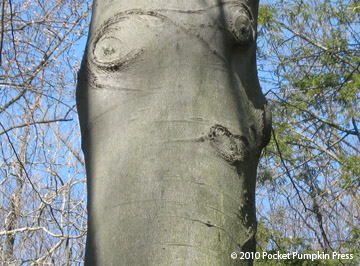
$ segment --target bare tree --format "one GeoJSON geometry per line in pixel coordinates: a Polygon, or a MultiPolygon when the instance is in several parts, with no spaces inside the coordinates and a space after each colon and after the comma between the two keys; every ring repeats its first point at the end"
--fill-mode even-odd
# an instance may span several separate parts
{"type": "Polygon", "coordinates": [[[87,224],[86,219],[86,208],[84,163],[80,152],[76,110],[74,103],[74,86],[79,63],[75,57],[76,45],[86,32],[90,7],[87,1],[75,1],[71,0],[59,1],[42,0],[32,1],[9,1],[5,0],[1,2],[0,71],[0,248],[0,260],[2,265],[73,265],[82,263],[85,236],[87,224]]]}

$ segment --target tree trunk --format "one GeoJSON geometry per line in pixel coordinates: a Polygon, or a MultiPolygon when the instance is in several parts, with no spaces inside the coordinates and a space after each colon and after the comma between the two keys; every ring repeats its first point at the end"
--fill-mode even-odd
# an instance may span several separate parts
{"type": "Polygon", "coordinates": [[[231,252],[255,251],[256,218],[255,213],[255,192],[256,170],[261,150],[269,141],[270,114],[266,109],[266,102],[258,82],[256,67],[256,23],[258,0],[238,1],[204,0],[182,1],[175,0],[127,1],[95,0],[93,4],[93,15],[87,46],[79,76],[77,95],[78,109],[87,171],[88,193],[88,231],[86,247],[85,265],[251,265],[252,261],[233,260],[230,256],[231,252]]]}

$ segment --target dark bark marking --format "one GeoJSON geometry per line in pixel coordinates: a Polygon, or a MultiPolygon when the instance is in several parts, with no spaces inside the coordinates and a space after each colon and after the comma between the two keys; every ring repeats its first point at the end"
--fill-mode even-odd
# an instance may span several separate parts
{"type": "Polygon", "coordinates": [[[208,221],[205,223],[206,226],[210,227],[214,227],[216,226],[210,223],[212,222],[208,221]]]}
{"type": "Polygon", "coordinates": [[[199,141],[209,140],[211,145],[216,151],[220,156],[232,165],[236,165],[238,163],[244,161],[248,157],[250,153],[249,148],[249,143],[246,137],[239,135],[232,134],[226,127],[219,125],[215,125],[210,128],[209,134],[205,137],[200,137],[199,141]]]}

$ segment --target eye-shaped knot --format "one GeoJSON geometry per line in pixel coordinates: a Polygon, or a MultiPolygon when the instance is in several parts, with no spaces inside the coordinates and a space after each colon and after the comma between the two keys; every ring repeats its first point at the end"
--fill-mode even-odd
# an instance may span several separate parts
{"type": "Polygon", "coordinates": [[[104,22],[102,26],[94,34],[90,42],[91,59],[100,69],[104,69],[110,71],[118,71],[122,70],[137,59],[143,53],[145,49],[158,39],[157,36],[164,27],[163,20],[156,16],[151,12],[141,12],[137,10],[136,11],[120,12],[110,19],[104,22]],[[150,26],[152,30],[148,30],[150,26]]]}
{"type": "Polygon", "coordinates": [[[231,30],[234,37],[238,43],[239,45],[244,46],[248,45],[255,40],[255,33],[253,17],[248,7],[244,5],[240,5],[242,6],[237,6],[237,10],[232,14],[231,25],[231,30]]]}
{"type": "Polygon", "coordinates": [[[249,18],[245,16],[241,15],[236,19],[234,27],[234,32],[236,37],[240,44],[245,45],[253,41],[253,33],[252,24],[249,18]]]}

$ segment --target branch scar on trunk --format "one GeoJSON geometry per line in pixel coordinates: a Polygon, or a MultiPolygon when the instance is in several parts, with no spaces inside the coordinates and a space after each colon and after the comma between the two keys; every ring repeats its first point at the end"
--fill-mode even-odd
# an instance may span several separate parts
{"type": "Polygon", "coordinates": [[[156,40],[163,23],[163,18],[157,16],[152,12],[142,12],[135,10],[131,12],[122,12],[105,22],[97,32],[91,42],[91,51],[92,61],[101,69],[112,71],[118,71],[127,66],[142,54],[145,48],[152,43],[155,38],[156,40]],[[134,28],[137,30],[129,31],[129,28],[134,28]],[[141,35],[141,39],[137,37],[141,35]]]}
{"type": "Polygon", "coordinates": [[[254,42],[256,38],[256,31],[253,16],[248,5],[243,4],[233,6],[234,11],[230,13],[230,25],[231,33],[240,46],[247,46],[254,42]]]}
{"type": "Polygon", "coordinates": [[[250,153],[249,148],[249,143],[246,137],[239,135],[232,134],[227,128],[221,125],[215,125],[210,128],[210,131],[207,136],[200,138],[200,141],[204,141],[208,140],[211,145],[222,158],[232,165],[236,165],[237,163],[242,162],[248,157],[250,153]]]}

